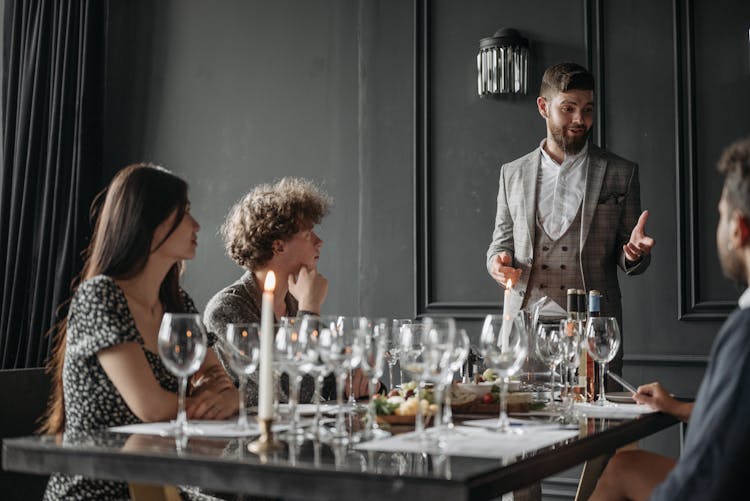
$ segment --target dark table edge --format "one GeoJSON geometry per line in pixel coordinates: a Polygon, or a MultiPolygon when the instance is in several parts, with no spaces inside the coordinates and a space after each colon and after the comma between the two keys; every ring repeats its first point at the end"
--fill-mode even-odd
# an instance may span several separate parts
{"type": "Polygon", "coordinates": [[[350,499],[355,495],[365,500],[382,500],[384,496],[401,498],[422,497],[434,495],[451,499],[485,499],[494,498],[505,492],[519,489],[579,464],[590,458],[613,452],[618,448],[665,429],[679,422],[674,417],[656,412],[625,422],[614,428],[542,451],[499,470],[481,474],[462,480],[410,477],[403,478],[392,475],[324,469],[300,468],[290,471],[284,466],[252,464],[221,460],[182,458],[131,453],[123,460],[122,453],[89,451],[89,458],[79,458],[74,470],[66,467],[68,452],[53,449],[40,445],[29,451],[29,443],[23,443],[23,449],[18,449],[15,444],[25,438],[4,439],[2,445],[3,470],[47,475],[52,472],[83,475],[109,480],[123,481],[122,470],[129,469],[128,481],[149,484],[164,484],[164,478],[173,478],[183,485],[199,485],[212,490],[231,492],[244,492],[289,498],[320,499],[350,499]],[[202,468],[200,477],[190,477],[185,472],[184,461],[200,464],[213,463],[222,468],[202,468]],[[326,476],[335,477],[335,484],[319,481],[326,476]],[[116,455],[117,459],[111,463],[107,460],[116,455]]]}

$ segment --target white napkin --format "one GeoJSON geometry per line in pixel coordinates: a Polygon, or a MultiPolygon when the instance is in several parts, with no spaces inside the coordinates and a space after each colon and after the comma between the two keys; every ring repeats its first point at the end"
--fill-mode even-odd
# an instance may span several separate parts
{"type": "MultiPolygon", "coordinates": [[[[534,431],[559,430],[563,428],[560,423],[551,423],[547,421],[536,421],[514,418],[509,418],[509,423],[513,431],[525,433],[528,430],[534,431]]],[[[462,423],[463,425],[483,428],[496,429],[498,425],[498,418],[488,418],[490,419],[469,420],[462,423]]],[[[575,429],[578,429],[578,425],[575,425],[575,429]]],[[[570,427],[566,427],[566,429],[573,429],[570,427]]]]}
{"type": "Polygon", "coordinates": [[[543,318],[561,318],[567,316],[567,311],[560,305],[553,300],[549,299],[540,309],[539,312],[539,316],[543,318]]]}
{"type": "Polygon", "coordinates": [[[355,449],[368,450],[442,454],[454,456],[462,456],[499,459],[512,458],[527,452],[531,452],[580,435],[578,430],[535,430],[531,428],[525,429],[523,433],[501,433],[475,427],[457,426],[454,433],[447,433],[442,436],[445,442],[442,448],[432,441],[425,441],[419,438],[415,432],[398,435],[357,445],[355,449]]]}
{"type": "Polygon", "coordinates": [[[636,417],[640,415],[656,412],[647,405],[627,404],[614,404],[607,406],[601,406],[589,403],[575,403],[575,409],[587,417],[600,418],[623,419],[628,419],[636,417]]]}

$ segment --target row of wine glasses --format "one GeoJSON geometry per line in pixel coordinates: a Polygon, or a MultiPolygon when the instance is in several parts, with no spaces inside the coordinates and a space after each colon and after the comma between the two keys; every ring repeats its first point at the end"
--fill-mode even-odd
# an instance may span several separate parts
{"type": "Polygon", "coordinates": [[[565,385],[564,394],[567,398],[563,409],[553,407],[553,410],[563,410],[569,415],[565,418],[569,420],[573,401],[573,393],[569,384],[575,370],[579,364],[579,358],[583,348],[598,363],[600,376],[599,395],[597,405],[608,405],[604,388],[605,384],[606,364],[614,358],[619,348],[621,341],[619,327],[616,319],[612,317],[591,317],[585,324],[580,321],[565,319],[556,324],[540,324],[535,335],[536,352],[540,359],[547,364],[550,370],[550,381],[554,382],[554,369],[560,364],[562,380],[565,385]]]}
{"type": "MultiPolygon", "coordinates": [[[[320,396],[322,377],[331,372],[335,373],[338,409],[336,424],[327,434],[331,440],[345,441],[351,438],[344,421],[343,389],[350,370],[360,366],[369,383],[371,395],[382,376],[386,360],[392,372],[394,357],[410,378],[418,381],[421,395],[429,384],[433,386],[439,414],[434,418],[438,429],[446,422],[450,428],[450,409],[446,406],[446,420],[441,415],[444,394],[454,375],[466,359],[470,348],[468,337],[464,331],[457,331],[454,320],[449,318],[424,318],[417,322],[385,319],[370,320],[365,317],[308,316],[302,319],[282,319],[275,336],[275,362],[279,370],[288,373],[290,378],[290,436],[301,437],[295,409],[299,394],[299,384],[303,374],[310,374],[315,380],[316,419],[313,428],[317,435],[320,431],[320,396]]],[[[189,433],[183,403],[188,378],[200,367],[207,349],[206,335],[198,314],[165,314],[159,334],[159,352],[165,364],[180,380],[180,396],[176,432],[189,433]]],[[[485,362],[500,378],[501,385],[498,430],[508,431],[508,422],[505,402],[509,377],[519,371],[527,354],[528,325],[520,318],[508,319],[498,315],[488,315],[482,327],[479,348],[485,362]]],[[[219,342],[228,355],[227,359],[240,382],[240,412],[237,427],[244,430],[248,428],[244,396],[247,377],[257,369],[259,349],[259,326],[255,324],[229,324],[226,339],[219,342]]],[[[552,370],[562,362],[568,369],[577,367],[581,343],[581,326],[564,322],[556,330],[542,324],[535,335],[537,352],[552,370]]],[[[592,357],[599,362],[603,381],[604,363],[612,359],[619,346],[619,331],[614,319],[594,318],[589,321],[586,337],[592,357]]],[[[368,409],[366,436],[381,436],[372,405],[368,409]]],[[[424,419],[418,415],[416,429],[423,430],[424,419]]],[[[605,402],[602,389],[601,403],[605,402]]]]}

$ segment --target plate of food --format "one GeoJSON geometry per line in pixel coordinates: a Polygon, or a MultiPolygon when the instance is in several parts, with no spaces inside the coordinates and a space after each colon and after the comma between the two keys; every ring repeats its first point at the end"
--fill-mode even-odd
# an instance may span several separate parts
{"type": "Polygon", "coordinates": [[[429,389],[425,390],[423,395],[419,396],[416,388],[416,384],[412,385],[408,382],[399,389],[395,389],[390,392],[388,396],[380,395],[373,397],[377,421],[381,423],[398,424],[414,424],[419,404],[421,405],[423,415],[427,416],[427,421],[437,410],[437,406],[434,402],[434,397],[433,390],[429,389]]]}
{"type": "MultiPolygon", "coordinates": [[[[492,369],[487,369],[481,374],[476,375],[473,382],[467,383],[458,383],[458,387],[467,393],[471,393],[478,397],[481,397],[493,391],[493,387],[498,386],[494,391],[498,391],[501,382],[498,376],[494,373],[492,369]]],[[[508,386],[508,392],[514,392],[519,391],[521,386],[520,381],[510,380],[508,386]]]]}

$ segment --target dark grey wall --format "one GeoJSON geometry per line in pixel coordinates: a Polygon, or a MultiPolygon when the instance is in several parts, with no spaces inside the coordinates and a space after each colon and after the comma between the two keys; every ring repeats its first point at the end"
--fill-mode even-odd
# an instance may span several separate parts
{"type": "MultiPolygon", "coordinates": [[[[331,312],[410,316],[427,313],[457,315],[476,337],[480,315],[497,307],[500,292],[484,271],[484,254],[491,235],[499,165],[537,147],[545,128],[535,109],[534,94],[545,66],[565,59],[589,64],[599,79],[600,120],[595,133],[596,142],[640,164],[642,205],[652,211],[647,230],[658,240],[652,265],[644,276],[622,279],[625,325],[625,377],[637,383],[658,379],[680,394],[695,394],[715,331],[739,292],[721,274],[714,248],[714,232],[721,179],[713,169],[720,150],[730,141],[750,132],[750,59],[747,26],[750,4],[743,0],[605,1],[434,0],[426,3],[398,0],[139,1],[110,3],[104,162],[110,174],[125,163],[145,159],[163,163],[190,181],[194,212],[202,223],[198,257],[190,263],[184,281],[199,306],[240,272],[224,255],[216,232],[230,204],[254,185],[289,174],[318,179],[337,201],[321,232],[325,242],[319,269],[332,280],[327,308],[331,312]],[[532,41],[530,96],[510,99],[480,99],[475,92],[475,57],[479,39],[504,26],[518,28],[532,41]]],[[[675,455],[678,437],[672,429],[646,445],[675,455]]],[[[570,484],[561,479],[557,486],[569,494],[570,484]]]]}

